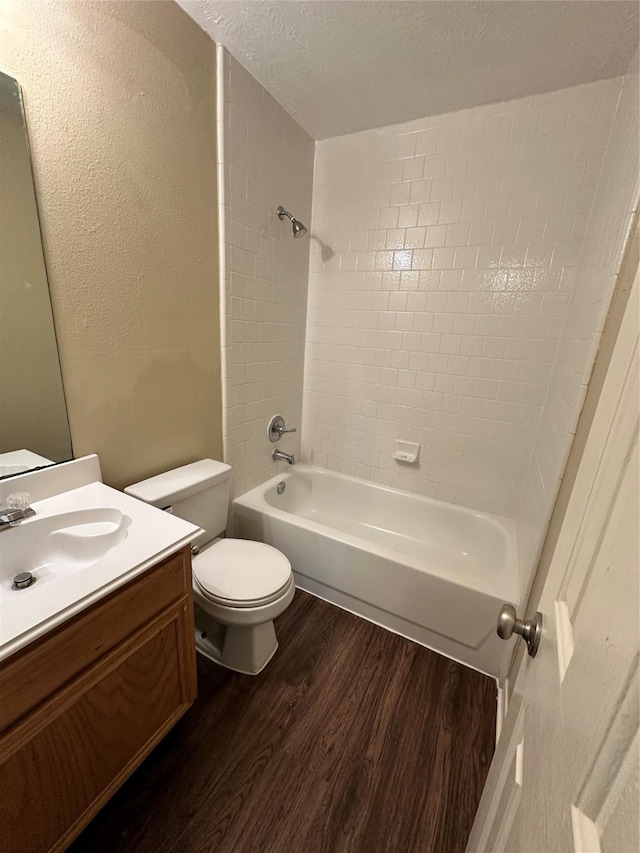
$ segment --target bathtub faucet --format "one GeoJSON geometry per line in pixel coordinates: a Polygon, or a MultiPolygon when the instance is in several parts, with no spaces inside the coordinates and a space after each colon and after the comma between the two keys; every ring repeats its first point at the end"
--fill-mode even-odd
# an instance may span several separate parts
{"type": "Polygon", "coordinates": [[[296,462],[294,454],[289,454],[283,451],[278,448],[275,448],[272,454],[272,458],[274,461],[278,461],[282,460],[288,462],[289,465],[294,465],[296,462]]]}

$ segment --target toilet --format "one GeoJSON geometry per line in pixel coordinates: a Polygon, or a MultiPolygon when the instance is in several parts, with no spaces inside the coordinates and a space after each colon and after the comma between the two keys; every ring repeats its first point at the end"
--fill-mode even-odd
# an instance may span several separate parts
{"type": "Polygon", "coordinates": [[[203,459],[126,487],[125,493],[176,515],[202,528],[204,532],[195,539],[192,546],[193,588],[195,607],[195,638],[198,651],[213,661],[237,672],[254,675],[259,673],[269,662],[277,650],[278,644],[273,622],[291,603],[295,591],[293,575],[289,561],[280,551],[264,543],[230,538],[219,538],[226,528],[231,477],[231,466],[211,459],[203,459]]]}

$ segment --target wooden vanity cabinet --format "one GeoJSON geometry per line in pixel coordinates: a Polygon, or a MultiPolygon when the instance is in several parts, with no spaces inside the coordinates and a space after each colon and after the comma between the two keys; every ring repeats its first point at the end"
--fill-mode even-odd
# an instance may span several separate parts
{"type": "Polygon", "coordinates": [[[41,853],[64,850],[195,700],[197,694],[190,553],[188,547],[159,564],[0,664],[0,849],[5,853],[41,853]]]}

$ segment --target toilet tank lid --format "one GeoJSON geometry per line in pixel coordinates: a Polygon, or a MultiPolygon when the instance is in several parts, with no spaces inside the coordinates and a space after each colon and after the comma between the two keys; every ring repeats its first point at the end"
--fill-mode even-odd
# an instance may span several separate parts
{"type": "Polygon", "coordinates": [[[157,507],[165,507],[190,497],[231,477],[231,467],[224,463],[210,459],[204,459],[163,473],[131,485],[124,489],[125,493],[157,507]]]}

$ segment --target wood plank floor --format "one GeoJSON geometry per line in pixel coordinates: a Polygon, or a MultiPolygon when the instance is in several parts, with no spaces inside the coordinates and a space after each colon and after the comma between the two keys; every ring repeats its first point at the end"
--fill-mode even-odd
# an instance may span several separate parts
{"type": "Polygon", "coordinates": [[[292,605],[276,624],[281,647],[270,665],[258,677],[235,675],[198,656],[200,696],[192,708],[69,849],[75,853],[288,853],[456,853],[464,850],[494,748],[495,714],[495,684],[492,680],[298,590],[292,605]]]}

